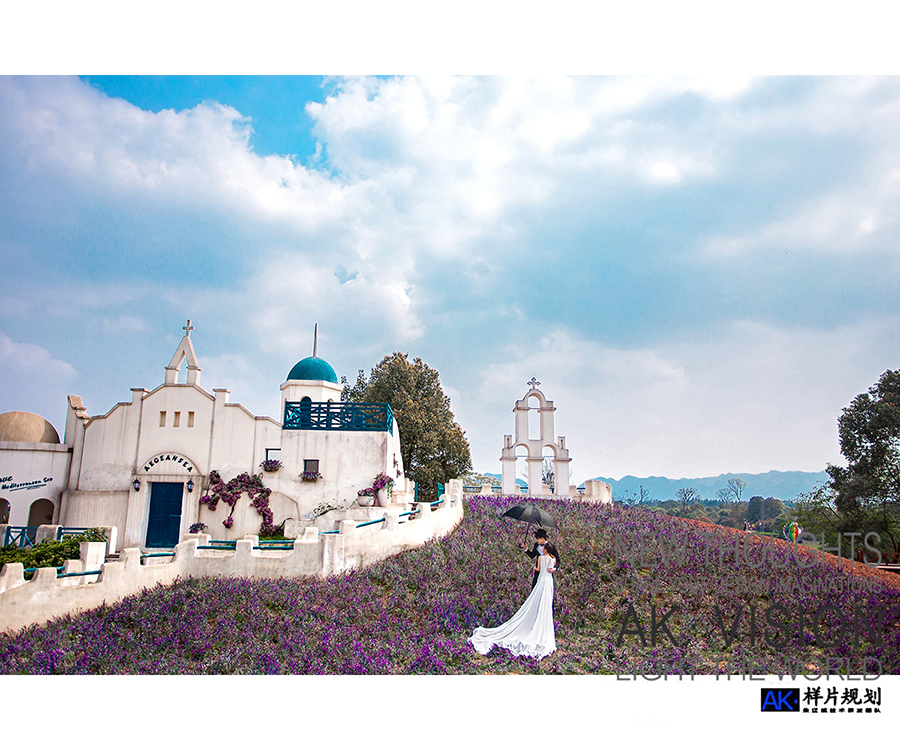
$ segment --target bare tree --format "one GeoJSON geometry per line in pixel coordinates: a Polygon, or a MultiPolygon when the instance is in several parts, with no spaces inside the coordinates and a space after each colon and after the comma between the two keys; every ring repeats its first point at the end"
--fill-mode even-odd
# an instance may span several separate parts
{"type": "MultiPolygon", "coordinates": [[[[555,488],[556,479],[554,466],[551,458],[543,457],[541,465],[541,480],[549,489],[554,494],[555,488]]],[[[519,476],[527,482],[529,481],[527,462],[525,467],[519,471],[519,476]]],[[[571,484],[572,473],[569,469],[569,480],[571,484]]],[[[529,493],[533,489],[529,487],[529,493]]]]}
{"type": "Polygon", "coordinates": [[[734,496],[737,502],[740,502],[743,490],[747,487],[747,482],[739,478],[736,477],[728,480],[727,485],[729,489],[734,496]]]}
{"type": "Polygon", "coordinates": [[[551,493],[555,493],[555,486],[556,482],[555,471],[551,459],[547,458],[543,458],[541,468],[542,481],[549,489],[551,493]]]}
{"type": "Polygon", "coordinates": [[[716,491],[716,495],[719,500],[723,502],[741,502],[742,493],[747,486],[747,482],[739,478],[735,477],[728,480],[725,488],[720,489],[716,491]]]}
{"type": "Polygon", "coordinates": [[[642,504],[650,500],[650,494],[649,490],[642,485],[639,485],[639,503],[642,504]]]}
{"type": "Polygon", "coordinates": [[[701,498],[700,494],[696,488],[691,487],[676,489],[676,498],[681,502],[682,508],[682,512],[686,513],[689,506],[694,503],[699,501],[701,498]]]}

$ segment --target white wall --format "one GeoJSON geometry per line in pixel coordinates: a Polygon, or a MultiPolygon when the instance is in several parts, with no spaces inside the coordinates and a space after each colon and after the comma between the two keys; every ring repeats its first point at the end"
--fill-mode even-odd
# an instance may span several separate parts
{"type": "Polygon", "coordinates": [[[38,499],[47,498],[54,504],[54,520],[58,520],[61,497],[67,483],[70,457],[66,444],[35,443],[0,441],[0,480],[0,496],[11,504],[8,525],[24,526],[28,523],[30,507],[38,499]],[[17,487],[17,485],[31,485],[26,487],[17,487]]]}

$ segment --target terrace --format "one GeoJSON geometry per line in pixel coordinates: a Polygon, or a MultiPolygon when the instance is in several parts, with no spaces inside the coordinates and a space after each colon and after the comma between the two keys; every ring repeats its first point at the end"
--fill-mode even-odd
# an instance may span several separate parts
{"type": "Polygon", "coordinates": [[[334,430],[357,431],[382,431],[391,432],[393,428],[394,416],[389,404],[382,403],[315,402],[305,399],[299,402],[285,402],[283,430],[334,430]]]}

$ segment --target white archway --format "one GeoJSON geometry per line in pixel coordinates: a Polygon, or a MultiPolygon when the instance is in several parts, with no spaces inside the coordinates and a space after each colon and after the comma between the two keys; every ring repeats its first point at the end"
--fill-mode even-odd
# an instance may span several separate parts
{"type": "Polygon", "coordinates": [[[568,495],[568,467],[570,460],[563,436],[555,438],[554,417],[555,407],[537,387],[540,383],[533,378],[528,384],[529,388],[524,397],[517,402],[514,408],[515,420],[515,435],[505,435],[501,458],[502,480],[502,492],[508,494],[515,492],[516,461],[516,448],[525,447],[527,453],[529,495],[539,495],[546,494],[543,488],[541,469],[544,449],[548,448],[553,454],[552,460],[555,476],[555,495],[568,495]],[[533,438],[529,433],[529,399],[536,399],[539,422],[539,435],[533,438]]]}

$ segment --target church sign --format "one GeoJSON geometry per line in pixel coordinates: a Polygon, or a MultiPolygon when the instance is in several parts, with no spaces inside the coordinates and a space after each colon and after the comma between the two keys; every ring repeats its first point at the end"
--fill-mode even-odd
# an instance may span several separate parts
{"type": "Polygon", "coordinates": [[[147,462],[143,468],[145,472],[149,472],[152,467],[164,462],[173,462],[184,467],[188,473],[193,471],[192,463],[186,458],[180,455],[173,453],[164,453],[156,456],[147,462]]]}

